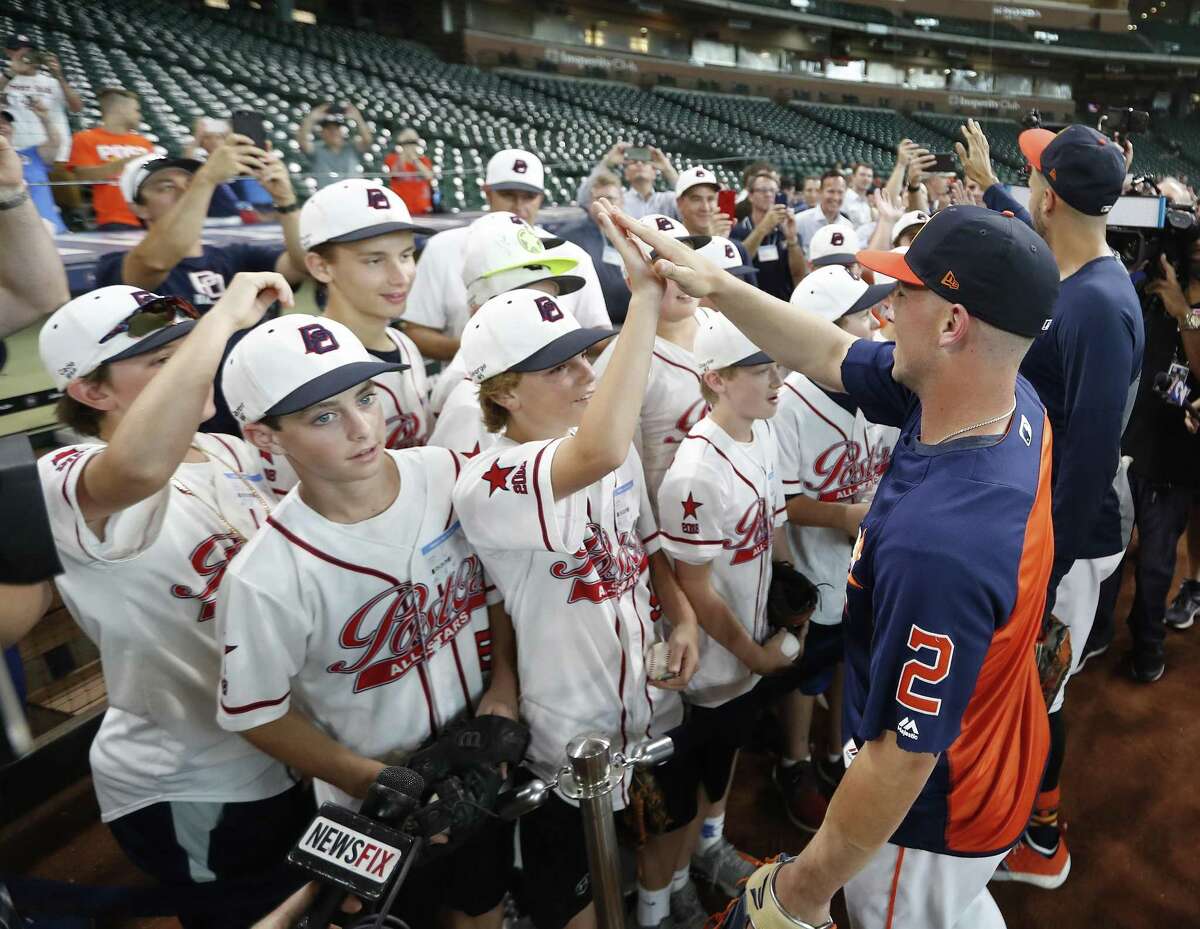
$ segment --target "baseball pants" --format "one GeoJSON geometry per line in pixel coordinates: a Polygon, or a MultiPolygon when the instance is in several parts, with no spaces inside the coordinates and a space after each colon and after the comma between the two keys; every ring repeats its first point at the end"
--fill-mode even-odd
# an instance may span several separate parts
{"type": "Polygon", "coordinates": [[[1005,921],[986,885],[1005,854],[982,858],[957,857],[897,846],[887,842],[844,888],[851,929],[1005,929],[1005,921]]]}
{"type": "MultiPolygon", "coordinates": [[[[1063,577],[1058,586],[1054,614],[1069,628],[1072,653],[1072,673],[1078,670],[1094,622],[1102,583],[1118,569],[1123,557],[1123,551],[1098,558],[1076,560],[1069,572],[1063,577]]],[[[1053,702],[1050,712],[1055,714],[1063,707],[1069,674],[1053,702]]]]}

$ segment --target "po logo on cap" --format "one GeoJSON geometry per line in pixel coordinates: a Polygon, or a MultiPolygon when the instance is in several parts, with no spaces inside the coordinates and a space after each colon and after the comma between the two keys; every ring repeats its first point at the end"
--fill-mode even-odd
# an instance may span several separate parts
{"type": "Polygon", "coordinates": [[[844,245],[845,239],[843,232],[834,232],[831,236],[831,244],[834,246],[840,246],[844,245]]]}
{"type": "Polygon", "coordinates": [[[310,324],[301,327],[298,331],[305,346],[306,353],[321,354],[336,350],[340,347],[333,333],[320,324],[310,324]]]}
{"type": "Polygon", "coordinates": [[[726,244],[724,247],[725,256],[727,259],[731,259],[735,258],[735,251],[732,244],[726,244]]]}
{"type": "Polygon", "coordinates": [[[512,170],[516,173],[521,174],[527,173],[528,168],[527,164],[523,159],[518,159],[513,162],[512,170]]]}
{"type": "Polygon", "coordinates": [[[669,219],[661,216],[656,219],[656,223],[658,230],[666,232],[672,231],[674,228],[674,223],[669,219]]]}
{"type": "Polygon", "coordinates": [[[563,319],[563,313],[554,300],[547,296],[543,296],[535,299],[535,303],[543,320],[552,323],[563,319]]]}
{"type": "Polygon", "coordinates": [[[131,295],[138,307],[142,307],[154,301],[160,299],[158,295],[142,290],[136,290],[131,295]]]}
{"type": "Polygon", "coordinates": [[[380,210],[386,210],[390,209],[390,203],[383,189],[376,187],[371,187],[366,190],[367,196],[367,204],[369,208],[380,210]]]}

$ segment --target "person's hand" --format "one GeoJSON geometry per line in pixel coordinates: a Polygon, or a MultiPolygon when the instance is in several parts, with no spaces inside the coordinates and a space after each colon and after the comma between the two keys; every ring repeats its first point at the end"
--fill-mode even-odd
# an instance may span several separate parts
{"type": "Polygon", "coordinates": [[[693,617],[690,622],[676,624],[672,622],[672,630],[668,642],[668,670],[672,676],[664,680],[650,680],[650,685],[660,689],[682,691],[686,689],[698,667],[699,657],[698,623],[693,617]]]}
{"type": "Polygon", "coordinates": [[[242,272],[235,275],[223,295],[207,314],[227,320],[236,331],[255,325],[271,305],[277,301],[287,308],[294,306],[293,292],[286,279],[276,272],[242,272]]]}
{"type": "Polygon", "coordinates": [[[846,505],[843,516],[842,529],[852,538],[857,536],[862,521],[869,510],[870,504],[866,502],[860,502],[846,505]]]}
{"type": "Polygon", "coordinates": [[[728,237],[729,233],[733,226],[733,220],[728,214],[719,211],[714,214],[710,220],[708,234],[714,236],[728,237]]]}
{"type": "MultiPolygon", "coordinates": [[[[274,910],[255,923],[250,929],[292,929],[314,904],[322,885],[314,880],[294,893],[274,910]]],[[[357,897],[348,894],[341,905],[342,913],[353,914],[361,911],[363,904],[357,897]]],[[[328,929],[334,929],[333,923],[328,929]]]]}
{"type": "Polygon", "coordinates": [[[874,191],[871,197],[871,205],[876,210],[878,223],[895,223],[904,212],[903,205],[899,198],[891,193],[885,186],[874,191]]]}
{"type": "Polygon", "coordinates": [[[966,144],[955,142],[955,149],[966,177],[974,181],[983,192],[999,182],[992,168],[990,157],[990,145],[980,125],[974,119],[968,119],[966,124],[960,130],[966,144]]]}
{"type": "Polygon", "coordinates": [[[765,676],[783,672],[790,668],[799,655],[789,657],[782,651],[782,644],[785,640],[786,630],[781,630],[772,636],[758,648],[759,654],[754,666],[749,669],[757,674],[765,676]]]}
{"type": "Polygon", "coordinates": [[[1124,156],[1126,174],[1129,175],[1131,171],[1134,155],[1132,141],[1125,133],[1119,133],[1118,143],[1124,156]]]}
{"type": "Polygon", "coordinates": [[[631,147],[631,143],[623,140],[618,140],[609,150],[604,157],[604,163],[610,168],[618,168],[623,164],[626,150],[631,147]]]}
{"type": "Polygon", "coordinates": [[[317,118],[324,116],[330,111],[331,104],[327,102],[318,105],[312,109],[310,115],[317,118]]]}
{"type": "Polygon", "coordinates": [[[500,687],[493,685],[481,696],[476,713],[477,716],[492,715],[500,716],[516,722],[519,718],[518,696],[509,688],[500,687]]]}
{"type": "Polygon", "coordinates": [[[1200,398],[1184,408],[1185,418],[1185,426],[1192,434],[1196,434],[1200,429],[1200,398]]]}
{"type": "Polygon", "coordinates": [[[267,191],[270,196],[275,207],[286,207],[295,203],[297,198],[290,177],[290,173],[282,158],[272,158],[260,169],[255,174],[256,179],[267,191]]]}
{"type": "Polygon", "coordinates": [[[591,211],[592,217],[621,257],[632,293],[644,292],[659,299],[664,289],[663,280],[655,271],[637,243],[626,233],[631,232],[637,234],[646,228],[623,214],[605,197],[592,202],[591,211]],[[623,226],[618,224],[617,217],[623,217],[630,224],[623,226]]]}
{"type": "Polygon", "coordinates": [[[660,170],[668,169],[672,167],[669,159],[661,149],[653,146],[649,146],[649,150],[651,155],[651,164],[656,168],[660,170]]]}
{"type": "Polygon", "coordinates": [[[30,96],[28,102],[28,107],[38,116],[43,119],[48,118],[50,114],[50,108],[42,97],[38,96],[30,96]]]}
{"type": "Polygon", "coordinates": [[[794,210],[789,206],[785,204],[779,205],[785,212],[783,223],[785,240],[788,244],[793,246],[797,244],[797,219],[794,210]]]}
{"type": "Polygon", "coordinates": [[[789,214],[794,215],[790,209],[785,205],[781,204],[773,204],[756,226],[756,230],[761,231],[764,235],[771,232],[784,222],[789,214]]]}
{"type": "Polygon", "coordinates": [[[20,158],[8,139],[0,136],[0,188],[17,188],[24,189],[25,185],[22,163],[20,158]]]}
{"type": "Polygon", "coordinates": [[[720,289],[732,276],[727,274],[715,264],[678,240],[635,220],[621,210],[602,200],[607,220],[617,232],[622,231],[636,237],[651,247],[659,257],[654,261],[653,272],[661,279],[672,280],[686,293],[694,297],[706,297],[720,289]]]}
{"type": "Polygon", "coordinates": [[[1145,292],[1158,296],[1167,312],[1178,321],[1184,319],[1192,310],[1178,282],[1174,268],[1164,255],[1159,255],[1159,261],[1162,277],[1153,279],[1145,287],[1145,292]]]}
{"type": "Polygon", "coordinates": [[[254,145],[252,140],[243,135],[231,134],[209,156],[196,174],[204,176],[213,183],[223,183],[241,176],[255,176],[266,167],[271,159],[268,153],[254,145]]]}
{"type": "Polygon", "coordinates": [[[43,53],[43,65],[49,73],[57,79],[61,80],[63,76],[60,62],[57,55],[50,53],[43,53]]]}

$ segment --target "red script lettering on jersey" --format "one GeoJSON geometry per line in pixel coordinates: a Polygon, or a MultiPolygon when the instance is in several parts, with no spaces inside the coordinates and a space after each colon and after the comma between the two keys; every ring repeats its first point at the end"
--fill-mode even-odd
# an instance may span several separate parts
{"type": "Polygon", "coordinates": [[[430,659],[437,649],[451,642],[462,628],[469,624],[473,611],[486,605],[482,566],[476,556],[470,555],[462,561],[456,571],[431,599],[428,584],[407,582],[388,587],[373,596],[349,617],[338,637],[339,644],[344,650],[360,652],[354,660],[339,660],[326,667],[329,673],[356,675],[353,689],[355,693],[387,684],[402,677],[419,664],[430,659]]]}
{"type": "Polygon", "coordinates": [[[648,565],[648,559],[636,532],[625,532],[620,534],[617,545],[613,546],[608,532],[594,522],[588,522],[583,546],[574,554],[574,558],[584,560],[577,567],[569,568],[566,561],[555,562],[551,567],[551,576],[561,579],[574,579],[566,602],[573,603],[585,599],[595,603],[617,598],[635,586],[642,572],[648,565]],[[594,572],[599,577],[595,582],[582,580],[594,572]]]}
{"type": "Polygon", "coordinates": [[[228,532],[210,536],[200,543],[192,552],[189,559],[192,569],[203,578],[208,578],[205,586],[198,592],[188,586],[181,584],[173,585],[170,590],[173,597],[180,599],[198,599],[201,604],[198,622],[205,622],[215,617],[215,602],[216,594],[229,562],[240,550],[245,541],[239,536],[228,532]]]}

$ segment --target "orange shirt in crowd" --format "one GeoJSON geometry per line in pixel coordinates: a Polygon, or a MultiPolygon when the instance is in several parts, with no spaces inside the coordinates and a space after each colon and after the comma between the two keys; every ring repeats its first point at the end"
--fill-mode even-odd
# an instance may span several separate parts
{"type": "MultiPolygon", "coordinates": [[[[412,215],[427,214],[432,211],[432,188],[428,180],[418,172],[416,164],[412,162],[399,163],[400,154],[394,150],[386,156],[384,164],[390,175],[390,187],[405,203],[412,215]]],[[[428,168],[432,168],[432,162],[426,156],[419,156],[421,162],[428,168]]]]}
{"type": "MultiPolygon", "coordinates": [[[[147,152],[153,151],[153,143],[136,133],[117,134],[98,126],[74,134],[69,161],[69,167],[89,167],[147,152]]],[[[119,173],[107,181],[99,181],[93,184],[93,204],[97,225],[118,223],[140,228],[140,222],[130,210],[118,186],[119,173]]]]}

